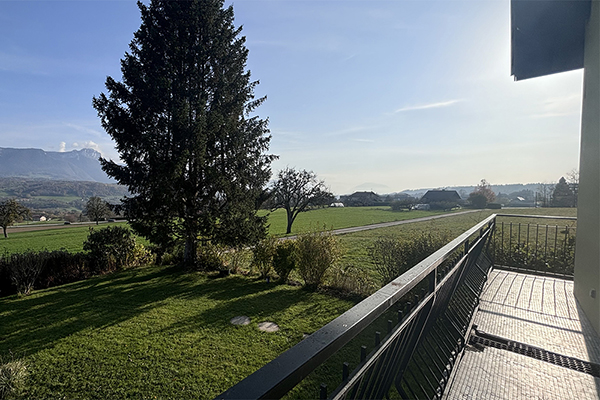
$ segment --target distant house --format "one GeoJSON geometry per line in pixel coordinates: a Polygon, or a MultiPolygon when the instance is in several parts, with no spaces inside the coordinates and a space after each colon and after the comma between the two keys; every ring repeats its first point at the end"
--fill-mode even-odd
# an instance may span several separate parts
{"type": "Polygon", "coordinates": [[[509,207],[535,207],[535,202],[532,200],[528,200],[523,197],[519,196],[515,198],[510,200],[506,206],[509,207]]]}
{"type": "Polygon", "coordinates": [[[42,222],[47,221],[47,218],[46,217],[42,215],[43,216],[34,216],[32,217],[32,221],[37,221],[42,222]]]}
{"type": "Polygon", "coordinates": [[[344,207],[344,204],[340,202],[335,202],[330,204],[330,207],[337,207],[341,208],[344,207]]]}
{"type": "Polygon", "coordinates": [[[382,205],[383,201],[382,197],[375,193],[371,191],[372,192],[356,192],[350,195],[340,196],[340,200],[344,205],[353,207],[360,206],[369,206],[382,205]]]}
{"type": "Polygon", "coordinates": [[[457,203],[461,201],[461,197],[456,190],[429,190],[423,196],[420,201],[420,203],[429,204],[433,203],[450,202],[457,203]]]}
{"type": "Polygon", "coordinates": [[[416,204],[414,207],[415,210],[430,210],[431,207],[430,204],[416,204]]]}

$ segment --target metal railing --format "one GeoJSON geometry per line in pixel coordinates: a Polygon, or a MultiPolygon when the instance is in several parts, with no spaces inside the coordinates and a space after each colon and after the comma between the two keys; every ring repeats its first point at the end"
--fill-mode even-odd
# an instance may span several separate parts
{"type": "MultiPolygon", "coordinates": [[[[329,384],[333,392],[324,383],[308,397],[340,399],[371,399],[388,397],[393,393],[395,397],[436,399],[440,398],[459,354],[465,344],[487,274],[492,265],[488,250],[495,224],[494,214],[469,230],[360,303],[320,329],[260,369],[220,395],[216,399],[238,399],[281,398],[297,386],[302,386],[311,372],[323,367],[330,357],[338,363],[339,373],[337,381],[329,384]],[[356,346],[356,341],[364,340],[376,328],[371,352],[365,345],[356,346]],[[387,324],[387,333],[383,338],[381,332],[387,324]],[[356,362],[343,362],[345,357],[356,362]]],[[[325,380],[327,372],[319,370],[316,379],[325,380]]]]}
{"type": "Polygon", "coordinates": [[[572,279],[574,268],[576,225],[577,218],[573,217],[497,214],[496,230],[492,242],[492,255],[495,267],[523,272],[553,276],[572,279]],[[534,223],[541,220],[550,223],[534,223]]]}

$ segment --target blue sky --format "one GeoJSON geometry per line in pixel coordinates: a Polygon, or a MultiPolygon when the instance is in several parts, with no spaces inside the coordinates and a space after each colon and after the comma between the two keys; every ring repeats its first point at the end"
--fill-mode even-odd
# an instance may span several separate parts
{"type": "MultiPolygon", "coordinates": [[[[272,137],[271,152],[281,157],[273,165],[274,172],[286,166],[315,171],[337,195],[365,189],[387,194],[402,189],[476,184],[483,178],[494,184],[556,181],[578,166],[582,76],[582,70],[517,82],[510,75],[510,13],[508,0],[432,1],[331,1],[239,0],[233,2],[237,25],[242,25],[250,53],[248,63],[253,78],[261,81],[255,94],[268,96],[256,114],[269,118],[272,137]]],[[[134,1],[0,1],[0,147],[31,147],[54,151],[93,147],[109,158],[118,158],[109,136],[104,133],[90,101],[103,90],[106,75],[120,80],[120,61],[141,21],[134,1]]]]}

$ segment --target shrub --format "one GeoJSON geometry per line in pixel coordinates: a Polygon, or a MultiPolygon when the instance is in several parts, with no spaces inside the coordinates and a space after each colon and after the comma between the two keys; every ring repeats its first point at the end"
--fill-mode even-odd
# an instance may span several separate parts
{"type": "Polygon", "coordinates": [[[14,253],[10,255],[8,267],[11,280],[16,287],[18,295],[28,295],[33,289],[37,279],[45,264],[46,258],[42,252],[27,251],[22,253],[14,253]]]}
{"type": "Polygon", "coordinates": [[[337,266],[332,269],[329,275],[328,283],[331,288],[338,290],[346,294],[354,294],[365,297],[373,293],[375,288],[368,274],[365,270],[352,265],[347,265],[345,266],[337,266]]]}
{"type": "Polygon", "coordinates": [[[273,264],[273,258],[276,252],[277,239],[273,237],[267,237],[259,242],[253,249],[253,255],[252,266],[256,268],[259,273],[261,278],[266,278],[269,274],[270,271],[273,264]]]}
{"type": "Polygon", "coordinates": [[[273,257],[273,268],[279,277],[279,282],[285,283],[287,280],[291,272],[295,267],[295,259],[294,257],[295,245],[294,241],[290,240],[285,240],[277,243],[274,256],[273,257]]]}
{"type": "MultiPolygon", "coordinates": [[[[533,241],[528,243],[515,241],[511,244],[505,240],[503,244],[501,238],[496,234],[494,238],[494,263],[501,266],[516,267],[543,272],[549,272],[567,275],[572,275],[574,272],[575,250],[575,238],[574,233],[564,236],[555,243],[552,240],[549,244],[542,241],[537,242],[533,241]]],[[[565,230],[560,233],[565,235],[565,230]]]]}
{"type": "Polygon", "coordinates": [[[200,244],[197,249],[197,259],[196,257],[197,269],[205,271],[220,271],[222,272],[229,271],[225,261],[225,256],[226,248],[223,246],[213,244],[208,241],[205,241],[200,244]]]}
{"type": "Polygon", "coordinates": [[[486,206],[488,202],[488,200],[484,194],[477,192],[472,192],[469,196],[468,200],[472,208],[480,209],[484,209],[486,206]]]}
{"type": "Polygon", "coordinates": [[[11,283],[10,272],[8,267],[9,263],[9,257],[8,253],[3,254],[5,255],[0,256],[0,297],[8,296],[15,293],[11,283]]]}
{"type": "Polygon", "coordinates": [[[429,203],[431,211],[432,210],[441,210],[448,211],[459,206],[457,202],[447,201],[440,201],[436,202],[433,202],[429,203]]]}
{"type": "Polygon", "coordinates": [[[410,211],[416,203],[416,199],[412,198],[407,199],[392,201],[390,205],[391,210],[396,211],[401,211],[403,210],[410,211]]]}
{"type": "Polygon", "coordinates": [[[312,288],[316,288],[322,284],[325,274],[337,261],[340,257],[341,253],[339,244],[331,232],[326,231],[324,232],[311,232],[299,235],[296,241],[296,249],[295,254],[296,266],[307,287],[312,288]]]}
{"type": "Polygon", "coordinates": [[[224,261],[225,265],[228,269],[229,273],[238,273],[242,270],[246,270],[250,267],[251,261],[251,254],[252,254],[249,250],[232,248],[224,254],[224,261]]]}
{"type": "Polygon", "coordinates": [[[155,255],[147,248],[141,243],[135,243],[134,249],[132,254],[129,260],[128,267],[135,267],[147,265],[154,263],[156,259],[155,255]]]}
{"type": "Polygon", "coordinates": [[[11,397],[16,397],[22,385],[27,373],[27,369],[25,363],[21,360],[16,360],[11,356],[10,361],[6,361],[0,356],[0,400],[7,399],[11,397]]]}
{"type": "Polygon", "coordinates": [[[446,233],[423,233],[407,240],[400,240],[396,238],[378,238],[369,249],[369,253],[376,272],[379,276],[382,285],[385,285],[411,268],[448,242],[449,235],[446,233]]]}
{"type": "Polygon", "coordinates": [[[502,204],[498,203],[488,203],[486,207],[486,208],[491,209],[500,209],[502,208],[502,204]]]}
{"type": "Polygon", "coordinates": [[[51,251],[53,252],[43,251],[38,254],[45,259],[45,266],[39,276],[38,281],[35,286],[37,288],[46,288],[60,285],[86,279],[92,275],[88,266],[88,260],[85,253],[70,253],[65,250],[51,251]]]}
{"type": "Polygon", "coordinates": [[[8,296],[15,293],[26,294],[32,290],[51,287],[77,281],[88,278],[91,274],[87,265],[87,256],[83,253],[70,253],[64,250],[50,251],[17,253],[10,255],[6,254],[0,258],[0,297],[8,296]]]}
{"type": "Polygon", "coordinates": [[[92,272],[96,274],[105,272],[109,272],[132,266],[136,266],[139,263],[137,258],[140,254],[136,253],[136,243],[131,230],[125,227],[117,226],[109,226],[109,227],[97,230],[91,228],[87,239],[84,243],[83,249],[88,251],[92,272]]]}

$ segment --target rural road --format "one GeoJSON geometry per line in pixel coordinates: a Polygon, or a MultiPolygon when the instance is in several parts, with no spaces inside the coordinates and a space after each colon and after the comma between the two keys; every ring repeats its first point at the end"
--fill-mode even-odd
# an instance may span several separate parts
{"type": "MultiPolygon", "coordinates": [[[[468,210],[458,212],[431,216],[398,221],[379,223],[361,226],[337,229],[331,231],[333,234],[338,235],[357,232],[374,229],[389,227],[405,224],[411,223],[428,221],[436,219],[443,218],[476,212],[482,210],[468,210]]],[[[281,239],[294,239],[298,236],[293,235],[291,236],[287,236],[281,239]]]]}

